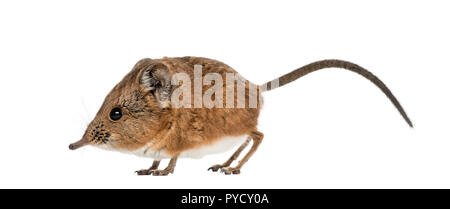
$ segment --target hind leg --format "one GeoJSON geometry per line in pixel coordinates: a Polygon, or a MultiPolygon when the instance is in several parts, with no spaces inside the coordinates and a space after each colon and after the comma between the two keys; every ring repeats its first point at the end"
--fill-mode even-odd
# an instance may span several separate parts
{"type": "Polygon", "coordinates": [[[237,166],[233,167],[225,167],[221,168],[221,172],[227,175],[232,174],[239,174],[242,167],[250,158],[254,153],[257,149],[262,141],[264,134],[258,131],[253,131],[250,135],[251,139],[252,137],[253,142],[252,146],[248,153],[240,160],[237,166]]]}
{"type": "Polygon", "coordinates": [[[237,159],[242,151],[246,148],[249,143],[251,139],[250,135],[246,140],[233,154],[227,161],[222,164],[218,164],[211,166],[211,167],[207,169],[215,172],[224,167],[226,167],[230,166],[233,161],[237,159]]]}

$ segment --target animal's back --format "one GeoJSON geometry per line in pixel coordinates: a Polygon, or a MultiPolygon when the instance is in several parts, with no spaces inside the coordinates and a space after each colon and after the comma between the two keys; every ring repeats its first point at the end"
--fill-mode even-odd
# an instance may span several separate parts
{"type": "MultiPolygon", "coordinates": [[[[171,71],[172,75],[176,73],[185,73],[189,75],[191,82],[191,97],[192,99],[190,108],[181,107],[172,109],[171,113],[173,124],[176,128],[176,132],[177,139],[173,147],[173,152],[201,147],[207,145],[211,145],[225,138],[244,136],[256,129],[258,116],[261,108],[260,99],[261,95],[257,85],[253,84],[238,74],[234,69],[223,63],[212,59],[197,57],[182,57],[180,58],[164,58],[160,61],[167,65],[171,71]],[[201,66],[202,72],[202,80],[209,74],[219,74],[222,78],[222,106],[209,108],[205,107],[204,100],[200,108],[194,107],[194,68],[195,64],[201,66]],[[240,84],[244,87],[244,107],[239,106],[238,98],[238,89],[240,84]],[[227,74],[236,76],[235,84],[231,86],[227,86],[227,74]],[[227,99],[227,92],[233,92],[232,102],[234,106],[228,107],[231,103],[227,99]],[[249,102],[252,98],[254,103],[249,102]]],[[[202,85],[202,100],[205,93],[216,83],[211,83],[211,85],[202,85]]],[[[217,100],[217,95],[211,95],[212,100],[217,100]]],[[[168,146],[168,152],[171,152],[171,146],[168,146]]],[[[180,87],[176,85],[174,88],[180,87]]]]}

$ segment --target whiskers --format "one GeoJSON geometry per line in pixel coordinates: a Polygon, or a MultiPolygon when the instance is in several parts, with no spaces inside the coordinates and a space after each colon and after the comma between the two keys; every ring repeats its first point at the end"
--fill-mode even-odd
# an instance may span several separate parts
{"type": "Polygon", "coordinates": [[[80,97],[81,103],[84,110],[84,114],[80,114],[80,115],[82,119],[86,125],[86,127],[87,127],[92,119],[92,118],[84,101],[83,97],[80,97]]]}

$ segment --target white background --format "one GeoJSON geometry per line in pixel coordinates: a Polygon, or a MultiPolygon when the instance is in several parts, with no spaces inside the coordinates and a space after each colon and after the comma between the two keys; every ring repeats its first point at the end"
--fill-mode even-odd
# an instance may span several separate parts
{"type": "Polygon", "coordinates": [[[448,1],[285,1],[222,1],[121,1],[19,1],[0,2],[0,89],[1,93],[0,188],[268,188],[450,188],[449,90],[450,8],[448,1]],[[93,118],[107,93],[132,67],[138,60],[145,57],[156,58],[189,55],[218,59],[228,64],[254,83],[261,84],[308,63],[327,58],[343,59],[354,62],[370,70],[384,81],[400,101],[416,126],[411,130],[379,89],[359,75],[343,70],[329,69],[311,74],[287,86],[265,94],[265,106],[259,119],[259,130],[266,134],[263,143],[238,176],[227,176],[206,171],[209,166],[226,160],[232,152],[208,156],[199,160],[180,159],[174,174],[168,177],[136,176],[133,171],[151,166],[152,160],[88,147],[70,152],[67,146],[81,137],[89,120],[93,118]]]}

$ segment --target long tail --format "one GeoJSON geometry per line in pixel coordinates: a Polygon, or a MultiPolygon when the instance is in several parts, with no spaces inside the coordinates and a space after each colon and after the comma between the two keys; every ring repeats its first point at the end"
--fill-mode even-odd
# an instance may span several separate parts
{"type": "Polygon", "coordinates": [[[413,125],[406,113],[396,98],[384,83],[378,78],[373,74],[367,70],[355,64],[346,61],[338,60],[322,60],[307,65],[297,69],[274,80],[266,83],[261,86],[266,88],[265,92],[283,86],[297,79],[310,73],[321,69],[328,68],[342,68],[356,73],[368,79],[369,80],[382,90],[382,91],[390,100],[411,128],[413,125]]]}

